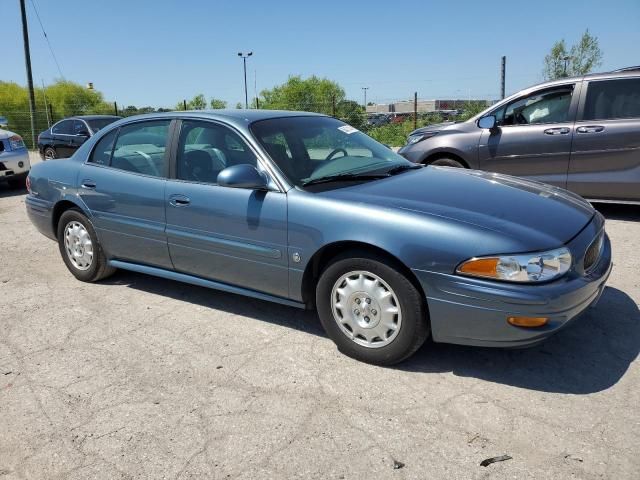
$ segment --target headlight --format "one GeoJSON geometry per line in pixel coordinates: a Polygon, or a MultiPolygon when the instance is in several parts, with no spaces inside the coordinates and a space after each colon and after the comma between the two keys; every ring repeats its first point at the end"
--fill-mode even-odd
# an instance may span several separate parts
{"type": "Polygon", "coordinates": [[[25,147],[25,145],[22,138],[18,135],[14,135],[9,138],[9,143],[12,150],[15,150],[20,149],[25,147]]]}
{"type": "Polygon", "coordinates": [[[546,252],[514,255],[502,255],[486,257],[473,258],[464,262],[457,267],[456,273],[464,275],[506,281],[523,283],[528,282],[532,283],[548,281],[560,277],[568,271],[572,262],[572,256],[568,249],[564,247],[546,252]]]}
{"type": "Polygon", "coordinates": [[[411,145],[419,142],[428,138],[435,136],[438,132],[421,132],[419,133],[410,135],[407,140],[407,145],[411,145]]]}

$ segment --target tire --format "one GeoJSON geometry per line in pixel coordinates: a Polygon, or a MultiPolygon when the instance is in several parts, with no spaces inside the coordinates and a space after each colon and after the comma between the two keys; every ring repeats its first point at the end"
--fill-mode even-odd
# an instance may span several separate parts
{"type": "Polygon", "coordinates": [[[57,157],[57,153],[55,149],[55,148],[49,146],[45,148],[43,153],[44,157],[43,160],[49,160],[56,159],[57,157]]]}
{"type": "Polygon", "coordinates": [[[91,223],[83,213],[76,209],[69,209],[62,214],[58,223],[57,235],[60,253],[67,268],[77,279],[86,282],[95,282],[103,279],[113,274],[116,269],[108,265],[106,257],[91,223]],[[68,252],[66,242],[67,232],[69,234],[70,250],[75,251],[76,255],[68,252]],[[78,239],[79,251],[74,248],[74,239],[78,239]],[[92,252],[90,262],[88,253],[89,247],[92,252]],[[71,227],[69,233],[66,227],[71,227]]]}
{"type": "Polygon", "coordinates": [[[335,343],[339,351],[350,357],[367,363],[384,366],[396,364],[413,355],[424,342],[430,333],[429,320],[425,300],[417,287],[401,271],[396,264],[376,255],[358,251],[336,257],[321,274],[316,289],[316,302],[319,318],[327,334],[335,343]],[[397,329],[385,328],[392,316],[397,329]],[[392,310],[395,304],[397,314],[382,313],[392,310]],[[371,339],[381,331],[378,340],[371,339]]]}
{"type": "Polygon", "coordinates": [[[456,160],[448,158],[439,158],[427,164],[429,165],[440,166],[444,166],[458,168],[466,168],[463,164],[456,160]]]}

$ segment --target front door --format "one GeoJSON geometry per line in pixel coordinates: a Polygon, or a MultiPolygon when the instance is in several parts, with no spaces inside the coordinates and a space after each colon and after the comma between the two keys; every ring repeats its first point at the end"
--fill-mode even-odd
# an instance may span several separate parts
{"type": "Polygon", "coordinates": [[[282,297],[288,297],[287,222],[286,194],[278,191],[257,191],[249,189],[222,187],[217,184],[217,175],[224,167],[244,163],[259,166],[256,155],[238,133],[223,125],[197,120],[183,120],[181,125],[176,154],[174,178],[168,181],[165,196],[168,244],[172,262],[177,271],[282,297]]]}
{"type": "Polygon", "coordinates": [[[568,180],[569,189],[587,198],[616,200],[640,201],[640,78],[620,78],[616,79],[590,81],[586,86],[587,90],[582,113],[578,118],[571,156],[568,180]]]}
{"type": "Polygon", "coordinates": [[[111,258],[170,269],[172,265],[169,256],[165,231],[165,193],[168,169],[166,149],[170,119],[132,123],[111,131],[98,141],[87,163],[82,166],[78,178],[79,195],[92,214],[91,220],[107,255],[111,258]]]}
{"type": "Polygon", "coordinates": [[[519,98],[501,107],[498,111],[492,112],[496,117],[497,127],[492,130],[483,130],[479,145],[479,160],[481,169],[489,171],[524,177],[565,188],[566,184],[573,133],[575,113],[578,101],[575,83],[537,91],[519,98]]]}
{"type": "Polygon", "coordinates": [[[57,158],[69,158],[74,152],[71,147],[71,139],[73,134],[74,120],[63,120],[54,125],[51,130],[52,134],[52,145],[56,152],[57,158]]]}

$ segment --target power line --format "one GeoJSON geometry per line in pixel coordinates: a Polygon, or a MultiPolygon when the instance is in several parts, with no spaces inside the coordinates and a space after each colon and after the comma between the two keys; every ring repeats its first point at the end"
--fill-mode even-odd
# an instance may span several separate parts
{"type": "Polygon", "coordinates": [[[65,78],[62,72],[60,65],[54,52],[52,46],[46,33],[42,22],[40,18],[39,13],[34,0],[29,0],[36,14],[37,19],[39,23],[43,34],[53,59],[61,76],[64,81],[65,78]]]}

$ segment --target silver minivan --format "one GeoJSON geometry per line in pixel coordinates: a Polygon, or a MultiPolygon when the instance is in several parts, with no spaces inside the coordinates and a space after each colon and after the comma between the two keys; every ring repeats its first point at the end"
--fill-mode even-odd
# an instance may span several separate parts
{"type": "Polygon", "coordinates": [[[471,168],[519,176],[566,188],[590,200],[626,203],[640,203],[640,67],[632,67],[611,72],[561,79],[537,85],[512,95],[465,122],[431,125],[415,130],[399,153],[415,163],[471,168]]]}

